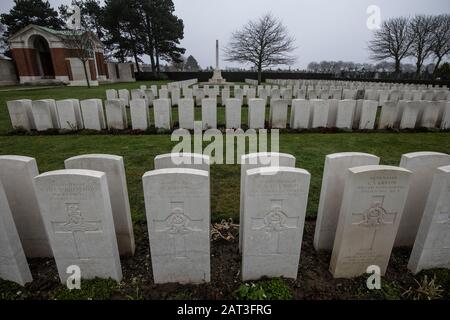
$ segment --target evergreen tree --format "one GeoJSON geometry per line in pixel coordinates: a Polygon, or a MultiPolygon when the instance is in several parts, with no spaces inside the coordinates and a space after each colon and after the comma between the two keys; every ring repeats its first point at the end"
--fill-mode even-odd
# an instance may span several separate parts
{"type": "Polygon", "coordinates": [[[187,59],[185,63],[185,70],[188,71],[197,71],[201,70],[201,69],[196,59],[195,59],[191,54],[187,59]]]}
{"type": "Polygon", "coordinates": [[[48,1],[40,0],[14,0],[15,5],[10,11],[9,13],[1,14],[0,17],[0,22],[7,27],[4,36],[7,38],[30,24],[38,25],[55,29],[60,29],[64,26],[64,22],[59,17],[57,12],[51,6],[48,1]]]}

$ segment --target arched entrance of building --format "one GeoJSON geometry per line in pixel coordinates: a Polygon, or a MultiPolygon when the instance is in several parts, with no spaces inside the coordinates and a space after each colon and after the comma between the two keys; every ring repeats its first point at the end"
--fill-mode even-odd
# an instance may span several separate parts
{"type": "Polygon", "coordinates": [[[53,64],[52,57],[48,42],[44,37],[40,36],[34,36],[32,40],[33,46],[35,50],[38,67],[39,72],[41,77],[45,79],[55,79],[55,74],[53,64]]]}

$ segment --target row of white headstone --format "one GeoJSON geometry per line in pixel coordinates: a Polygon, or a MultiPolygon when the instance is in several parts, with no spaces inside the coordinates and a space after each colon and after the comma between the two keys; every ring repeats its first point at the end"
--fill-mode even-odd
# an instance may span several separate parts
{"type": "MultiPolygon", "coordinates": [[[[35,160],[27,157],[0,156],[0,217],[3,222],[0,226],[0,277],[23,284],[32,281],[26,257],[54,257],[61,281],[65,282],[68,276],[67,267],[79,265],[83,279],[97,277],[121,280],[122,274],[119,255],[133,255],[134,242],[123,161],[121,157],[106,155],[86,155],[65,160],[65,170],[49,172],[39,175],[35,160]]],[[[330,270],[334,277],[356,277],[366,272],[368,266],[377,265],[385,274],[393,246],[414,246],[408,266],[413,273],[429,268],[450,268],[450,156],[442,153],[421,152],[403,155],[399,167],[380,166],[378,156],[359,153],[344,153],[328,155],[325,164],[314,242],[316,250],[332,250],[330,270]]],[[[210,281],[210,161],[208,156],[190,154],[168,154],[155,157],[155,169],[144,174],[143,183],[154,283],[201,283],[210,281]]],[[[297,278],[305,217],[309,191],[310,175],[306,170],[295,168],[296,160],[292,155],[275,153],[261,153],[241,156],[240,222],[239,247],[242,253],[242,280],[248,280],[271,277],[297,278]]]]}
{"type": "MultiPolygon", "coordinates": [[[[412,129],[420,127],[450,129],[450,101],[387,101],[382,105],[380,118],[377,124],[378,102],[371,100],[341,100],[331,99],[327,100],[317,99],[308,100],[300,99],[271,99],[269,108],[268,123],[269,128],[282,129],[287,128],[288,122],[291,129],[331,128],[368,130],[393,128],[412,129]],[[288,105],[292,106],[288,121],[288,105]]],[[[16,100],[7,102],[13,128],[19,129],[44,131],[50,129],[78,130],[83,129],[97,130],[110,129],[123,130],[128,129],[127,102],[122,99],[105,100],[106,118],[101,99],[78,100],[74,99],[57,101],[50,99],[33,101],[29,100],[16,100]]],[[[150,127],[150,102],[144,97],[129,100],[132,130],[145,130],[150,127]]],[[[170,99],[157,99],[152,101],[154,117],[154,124],[157,129],[173,130],[172,108],[170,99]]],[[[262,129],[266,127],[266,103],[264,99],[255,98],[248,101],[248,129],[262,129]]],[[[190,130],[194,129],[195,111],[195,101],[191,98],[178,99],[178,108],[179,128],[190,130]]],[[[241,128],[242,99],[228,98],[225,104],[225,126],[229,129],[241,128]]],[[[202,130],[217,128],[217,98],[203,98],[201,102],[202,130]]]]}
{"type": "MultiPolygon", "coordinates": [[[[178,100],[182,98],[195,98],[197,105],[200,105],[201,100],[206,97],[220,99],[224,105],[227,99],[233,97],[242,100],[244,104],[248,104],[249,99],[258,98],[265,99],[267,104],[271,99],[287,99],[292,100],[293,98],[302,99],[336,99],[340,100],[345,99],[362,99],[378,101],[380,105],[387,101],[397,101],[401,100],[416,101],[446,101],[450,100],[450,91],[446,90],[436,90],[428,89],[424,90],[368,89],[320,88],[309,87],[299,88],[290,86],[282,88],[276,85],[260,85],[256,87],[246,85],[242,86],[236,84],[233,89],[229,86],[222,88],[218,85],[200,87],[195,84],[192,88],[186,87],[176,87],[170,88],[163,86],[158,91],[157,86],[153,85],[151,90],[142,88],[140,89],[131,90],[131,98],[136,99],[140,96],[145,97],[151,101],[157,98],[171,99],[172,105],[178,105],[178,100]]],[[[130,98],[130,92],[126,89],[117,91],[112,89],[107,91],[107,99],[115,99],[120,98],[128,102],[130,98]]]]}
{"type": "Polygon", "coordinates": [[[384,89],[407,90],[423,90],[427,89],[444,90],[448,90],[447,87],[441,87],[433,85],[406,83],[378,82],[362,81],[340,80],[327,80],[305,79],[266,79],[265,83],[282,86],[303,87],[328,88],[338,88],[336,87],[355,89],[384,89]]]}

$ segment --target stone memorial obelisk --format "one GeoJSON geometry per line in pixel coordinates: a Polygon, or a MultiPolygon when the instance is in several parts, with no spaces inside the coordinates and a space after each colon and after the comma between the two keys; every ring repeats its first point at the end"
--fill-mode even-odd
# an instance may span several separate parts
{"type": "Polygon", "coordinates": [[[219,67],[219,40],[216,40],[216,64],[215,69],[213,74],[213,78],[209,80],[210,83],[217,84],[222,84],[226,82],[226,80],[222,77],[220,68],[219,67]]]}

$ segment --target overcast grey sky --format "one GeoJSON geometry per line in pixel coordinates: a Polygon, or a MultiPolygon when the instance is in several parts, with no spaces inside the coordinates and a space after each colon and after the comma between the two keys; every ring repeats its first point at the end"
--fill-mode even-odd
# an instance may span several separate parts
{"type": "MultiPolygon", "coordinates": [[[[282,20],[296,41],[298,61],[293,67],[305,68],[310,61],[333,60],[339,60],[359,62],[370,62],[366,48],[372,32],[366,27],[368,5],[377,5],[381,10],[381,18],[384,19],[395,16],[405,16],[417,14],[429,14],[450,13],[450,0],[445,0],[173,0],[176,8],[176,15],[184,20],[185,30],[185,37],[181,44],[187,49],[186,56],[193,55],[202,67],[213,65],[215,60],[215,39],[219,39],[221,47],[226,45],[232,32],[239,28],[251,19],[255,19],[268,11],[282,20]]],[[[7,12],[13,5],[13,0],[0,0],[0,12],[7,12]]],[[[50,0],[51,4],[56,7],[62,4],[69,4],[72,0],[50,0]]],[[[233,66],[221,59],[221,67],[233,66]]]]}

